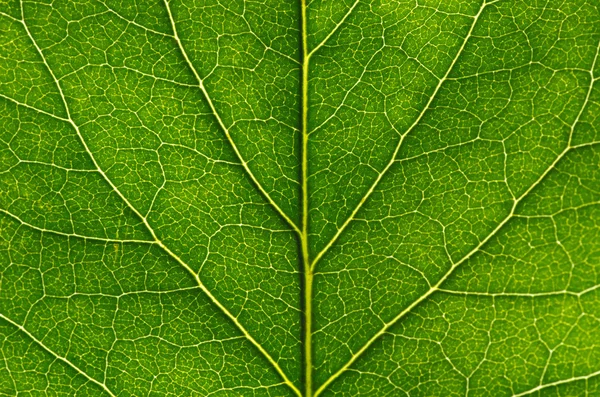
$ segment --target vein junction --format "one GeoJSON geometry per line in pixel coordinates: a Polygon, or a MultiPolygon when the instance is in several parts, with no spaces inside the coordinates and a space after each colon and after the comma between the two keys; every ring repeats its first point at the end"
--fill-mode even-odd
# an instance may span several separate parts
{"type": "MultiPolygon", "coordinates": [[[[419,4],[406,10],[353,1],[343,10],[314,21],[328,21],[310,33],[308,15],[327,15],[327,10],[300,0],[300,36],[299,62],[279,39],[290,33],[257,34],[257,28],[271,25],[246,1],[241,9],[179,7],[171,0],[161,4],[169,23],[156,25],[100,0],[89,18],[122,26],[100,58],[72,71],[53,55],[68,39],[52,44],[27,24],[22,3],[19,18],[4,12],[0,17],[22,27],[36,55],[24,62],[46,71],[52,83],[47,100],[0,93],[1,101],[17,111],[24,132],[29,127],[25,115],[34,114],[42,127],[79,140],[80,147],[67,156],[24,153],[16,135],[3,140],[12,163],[0,175],[21,175],[13,182],[30,211],[0,191],[2,222],[7,221],[6,230],[42,237],[39,264],[44,293],[23,316],[0,314],[3,320],[52,357],[112,396],[111,359],[125,340],[140,351],[151,348],[148,340],[177,351],[177,364],[188,348],[204,359],[203,352],[216,348],[228,363],[200,363],[217,389],[189,383],[194,393],[248,392],[249,388],[227,385],[225,367],[239,357],[254,387],[277,395],[282,389],[307,397],[353,390],[352,379],[374,379],[397,394],[426,393],[409,381],[428,378],[426,364],[414,364],[403,347],[432,355],[463,390],[478,390],[476,375],[505,359],[497,354],[497,326],[529,308],[499,309],[507,301],[532,301],[530,334],[537,334],[536,382],[514,386],[510,393],[519,396],[572,382],[585,382],[597,375],[595,368],[567,377],[553,366],[569,346],[590,345],[575,335],[588,326],[590,301],[597,292],[597,284],[582,283],[578,268],[593,254],[577,254],[596,230],[572,231],[594,216],[599,201],[593,171],[574,169],[594,162],[598,141],[582,139],[576,127],[594,126],[587,111],[597,105],[593,88],[598,79],[598,47],[593,60],[565,66],[550,56],[540,59],[532,31],[550,21],[545,9],[527,8],[533,28],[507,25],[513,32],[504,36],[483,29],[504,18],[503,1],[486,1],[467,11],[450,1],[435,7],[419,4]],[[34,309],[50,299],[60,302],[113,302],[115,316],[107,322],[114,335],[100,370],[77,360],[76,355],[27,329],[39,320],[34,309]],[[118,263],[97,278],[116,284],[110,291],[87,289],[57,292],[42,259],[54,238],[66,241],[70,255],[57,259],[80,273],[79,260],[97,264],[118,263]],[[169,308],[190,304],[177,296],[194,297],[200,289],[213,309],[194,301],[188,312],[219,312],[238,330],[229,332],[212,317],[189,317],[191,330],[169,337],[169,308]],[[123,330],[121,316],[153,298],[163,323],[138,325],[148,333],[123,330]],[[124,36],[156,46],[156,57],[150,69],[143,59],[118,63],[124,36]],[[574,319],[562,308],[558,325],[545,329],[538,305],[545,300],[573,303],[574,319]],[[277,375],[262,382],[246,348],[235,346],[243,339],[277,375]],[[222,9],[237,30],[234,34],[206,24],[205,14],[222,9]],[[491,46],[499,54],[506,37],[523,42],[498,66],[485,50],[491,46]],[[122,268],[138,275],[128,261],[149,267],[134,289],[121,286],[122,268]],[[464,357],[454,345],[457,323],[478,337],[462,336],[474,352],[464,357]],[[513,261],[538,272],[535,286],[520,269],[505,270],[513,261]],[[485,313],[491,324],[464,320],[474,311],[485,313]],[[427,330],[434,320],[447,325],[442,337],[427,330]],[[178,268],[152,269],[151,260],[174,262],[178,268]],[[549,251],[561,263],[542,274],[549,251]],[[278,152],[281,136],[300,137],[278,152]],[[26,178],[39,183],[45,195],[27,188],[26,178]],[[278,105],[274,99],[298,96],[300,102],[278,105]],[[217,126],[228,148],[219,147],[220,138],[205,123],[217,126]],[[97,189],[82,205],[73,197],[97,189]],[[102,259],[94,263],[91,248],[101,246],[102,259]],[[295,262],[296,251],[292,234],[298,238],[301,270],[295,262]],[[300,191],[298,210],[291,204],[294,191],[300,191]],[[300,155],[299,167],[290,164],[291,152],[300,155]],[[103,223],[88,223],[87,215],[103,217],[103,223]],[[414,322],[423,320],[419,336],[413,332],[414,322]],[[251,103],[259,97],[270,111],[251,103]],[[303,283],[299,299],[296,287],[299,275],[303,283]],[[63,215],[35,217],[36,211],[63,215]],[[571,238],[582,233],[577,250],[571,238]],[[66,96],[79,90],[89,97],[66,96]],[[470,311],[471,302],[487,302],[470,311]],[[122,83],[139,81],[133,89],[122,83]],[[178,271],[192,277],[190,285],[178,271]],[[193,339],[205,331],[205,340],[193,339]],[[212,324],[207,331],[197,324],[212,324]]],[[[17,247],[17,237],[10,237],[10,247],[17,247]]]]}

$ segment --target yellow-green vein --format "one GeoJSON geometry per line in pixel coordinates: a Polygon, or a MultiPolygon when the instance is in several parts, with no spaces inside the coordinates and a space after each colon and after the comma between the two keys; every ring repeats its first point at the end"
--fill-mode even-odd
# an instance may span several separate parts
{"type": "Polygon", "coordinates": [[[301,47],[302,60],[301,71],[302,75],[301,88],[301,138],[302,142],[301,149],[301,164],[302,214],[302,229],[300,237],[302,253],[302,270],[304,277],[304,287],[302,291],[303,297],[304,319],[303,329],[304,333],[303,337],[304,355],[303,359],[304,365],[304,381],[305,385],[304,390],[306,397],[312,397],[312,373],[313,369],[312,360],[312,295],[313,273],[310,264],[308,240],[309,205],[308,200],[308,92],[308,79],[310,55],[308,51],[307,22],[307,11],[306,0],[301,0],[300,4],[301,10],[301,47]]]}
{"type": "Polygon", "coordinates": [[[23,3],[21,0],[21,14],[23,18],[20,22],[23,26],[28,36],[51,76],[58,90],[63,103],[69,124],[74,128],[81,143],[94,165],[97,171],[126,205],[140,218],[156,243],[173,259],[189,272],[193,276],[199,287],[206,295],[236,326],[242,333],[261,353],[270,363],[279,374],[287,385],[294,391],[296,395],[301,396],[301,394],[295,385],[291,382],[278,364],[262,346],[252,336],[231,312],[217,300],[215,296],[206,288],[197,274],[178,256],[165,245],[158,237],[145,216],[140,213],[122,193],[107,175],[102,170],[88,146],[80,131],[79,127],[74,121],[70,113],[68,104],[60,83],[56,77],[52,69],[47,62],[41,49],[27,27],[24,16],[23,3]]]}
{"type": "MultiPolygon", "coordinates": [[[[196,78],[198,85],[211,109],[213,114],[247,173],[260,191],[268,201],[286,221],[292,229],[299,234],[301,233],[299,228],[272,199],[259,182],[248,166],[232,138],[228,129],[223,122],[212,101],[204,85],[201,77],[189,58],[185,49],[179,37],[177,29],[168,0],[164,0],[164,2],[173,32],[174,37],[179,49],[189,68],[196,78]]],[[[171,251],[162,242],[158,242],[161,246],[166,251],[190,272],[194,275],[200,287],[213,301],[236,325],[244,334],[266,358],[283,379],[285,383],[296,395],[301,396],[301,394],[297,387],[291,382],[283,370],[275,360],[250,334],[234,316],[208,291],[201,281],[198,275],[180,258],[171,251]]]]}
{"type": "Polygon", "coordinates": [[[45,345],[42,341],[37,338],[21,325],[17,323],[11,319],[0,313],[0,319],[2,319],[13,326],[26,335],[35,343],[55,358],[68,366],[84,377],[89,381],[100,387],[107,393],[112,397],[116,397],[116,395],[107,387],[105,383],[100,382],[89,375],[73,363],[66,358],[61,356],[45,345]]]}
{"type": "MultiPolygon", "coordinates": [[[[443,84],[447,79],[464,50],[467,43],[472,34],[476,24],[485,7],[495,2],[486,3],[484,0],[477,14],[473,17],[473,21],[467,34],[445,74],[439,81],[425,106],[411,125],[403,134],[399,132],[400,138],[389,161],[377,177],[366,193],[361,199],[350,215],[338,229],[334,236],[333,236],[321,251],[317,253],[311,263],[311,267],[314,271],[318,262],[328,251],[334,244],[348,226],[355,218],[357,214],[365,203],[375,190],[394,163],[406,136],[412,132],[421,121],[435,99],[443,84]]],[[[391,122],[392,129],[397,130],[391,122]]]]}
{"type": "MultiPolygon", "coordinates": [[[[427,291],[386,324],[373,336],[355,353],[351,357],[344,365],[324,382],[315,393],[313,397],[317,397],[320,394],[336,379],[343,373],[377,340],[382,336],[395,324],[435,292],[440,290],[440,287],[458,267],[470,258],[476,253],[502,229],[513,217],[518,206],[531,192],[534,188],[540,184],[573,147],[571,146],[571,142],[574,131],[589,101],[594,85],[594,72],[600,51],[600,43],[599,43],[590,73],[590,82],[588,90],[582,106],[571,127],[568,142],[565,148],[541,174],[528,189],[519,196],[513,199],[513,203],[509,212],[493,230],[470,251],[459,260],[453,263],[449,270],[427,291]]],[[[484,4],[478,15],[480,15],[485,3],[484,4]]]]}
{"type": "Polygon", "coordinates": [[[249,177],[268,202],[296,233],[300,234],[301,232],[298,226],[281,208],[271,197],[258,180],[250,168],[233,139],[228,128],[224,123],[213,102],[205,86],[202,78],[192,63],[180,39],[168,0],[164,0],[164,2],[173,32],[174,39],[186,63],[196,79],[198,83],[199,88],[203,94],[219,126],[223,131],[228,141],[249,177]]]}

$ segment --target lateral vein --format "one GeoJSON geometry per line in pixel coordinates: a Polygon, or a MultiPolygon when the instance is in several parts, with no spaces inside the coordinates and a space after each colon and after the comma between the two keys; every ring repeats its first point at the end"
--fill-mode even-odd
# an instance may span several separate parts
{"type": "MultiPolygon", "coordinates": [[[[523,201],[531,192],[534,188],[540,184],[572,148],[571,143],[575,128],[587,106],[594,86],[594,70],[599,57],[600,49],[600,43],[599,41],[596,53],[590,73],[591,81],[585,98],[582,106],[571,127],[568,142],[565,148],[522,195],[514,199],[512,207],[507,216],[477,245],[457,262],[453,262],[449,270],[441,277],[437,283],[385,325],[356,352],[352,356],[347,363],[324,382],[314,395],[316,397],[321,393],[336,379],[343,373],[378,339],[383,335],[395,324],[409,313],[417,306],[424,301],[435,292],[440,290],[440,287],[458,267],[470,258],[476,253],[502,229],[513,217],[519,203],[523,201]]],[[[487,4],[485,2],[477,15],[479,16],[487,4]]],[[[474,22],[471,33],[475,24],[474,22]]]]}
{"type": "Polygon", "coordinates": [[[22,225],[33,230],[43,233],[47,233],[65,237],[82,239],[85,240],[96,241],[106,243],[114,243],[121,244],[128,243],[147,244],[152,245],[157,243],[152,240],[123,239],[115,239],[90,236],[83,235],[75,233],[67,233],[63,232],[39,227],[31,224],[23,220],[17,216],[4,209],[0,208],[0,213],[4,214],[20,223],[22,225]]]}
{"type": "Polygon", "coordinates": [[[15,104],[18,106],[22,106],[23,107],[45,115],[60,121],[69,123],[69,120],[60,116],[54,114],[43,110],[25,103],[20,102],[17,100],[13,98],[0,93],[0,98],[2,98],[15,104]]]}
{"type": "MultiPolygon", "coordinates": [[[[185,61],[197,80],[198,85],[210,107],[219,125],[224,132],[227,138],[244,168],[262,194],[266,197],[269,202],[294,230],[299,234],[301,233],[298,227],[273,200],[258,181],[248,166],[245,160],[240,153],[227,128],[224,124],[211,99],[196,69],[191,62],[184,47],[180,40],[168,0],[163,0],[170,20],[174,38],[185,61]]],[[[231,312],[217,300],[214,296],[204,285],[197,274],[180,258],[167,247],[159,240],[157,241],[159,245],[194,276],[199,286],[205,293],[231,320],[241,331],[252,344],[258,349],[280,375],[288,387],[297,395],[301,397],[301,394],[297,387],[291,382],[283,370],[273,358],[262,346],[245,328],[231,312]]]]}
{"type": "Polygon", "coordinates": [[[229,130],[224,123],[219,114],[209,94],[204,85],[203,80],[189,58],[187,53],[180,39],[168,0],[164,0],[164,2],[170,21],[173,32],[173,36],[181,53],[185,60],[188,67],[195,77],[198,83],[198,86],[203,94],[217,122],[222,130],[245,170],[252,180],[255,185],[269,203],[276,211],[289,225],[296,233],[301,234],[300,228],[297,225],[279,206],[271,197],[256,177],[249,167],[248,164],[242,155],[232,137],[229,130]]]}
{"type": "Polygon", "coordinates": [[[339,29],[351,14],[358,4],[359,4],[360,0],[356,0],[353,4],[342,18],[324,39],[309,52],[307,52],[309,59],[313,55],[322,47],[326,44],[329,40],[339,29]]]}
{"type": "Polygon", "coordinates": [[[17,323],[0,312],[0,318],[15,327],[20,331],[26,335],[35,343],[58,360],[64,363],[76,371],[81,375],[91,382],[99,386],[112,397],[116,397],[116,395],[107,387],[105,383],[100,382],[89,375],[73,363],[66,358],[53,351],[21,325],[17,323]]]}
{"type": "MultiPolygon", "coordinates": [[[[472,34],[479,18],[481,14],[488,4],[492,4],[484,1],[477,14],[473,17],[473,21],[469,30],[462,44],[443,77],[439,81],[428,101],[419,115],[411,125],[401,136],[398,143],[395,148],[390,160],[379,174],[367,192],[362,198],[350,215],[327,244],[315,257],[310,267],[314,270],[318,262],[328,251],[338,239],[347,227],[355,218],[357,214],[365,203],[375,190],[383,178],[396,161],[396,158],[401,148],[405,138],[409,135],[420,122],[430,107],[440,90],[443,84],[447,79],[464,50],[468,41],[472,34]]],[[[391,123],[393,129],[397,131],[394,125],[391,123]]]]}
{"type": "MultiPolygon", "coordinates": [[[[270,362],[286,383],[297,395],[301,397],[300,393],[293,383],[289,380],[281,368],[269,354],[250,334],[230,311],[222,304],[217,299],[206,287],[198,276],[191,267],[165,245],[157,236],[154,230],[149,223],[146,217],[142,215],[120,191],[100,167],[82,135],[77,124],[72,119],[68,105],[59,81],[47,62],[40,48],[30,32],[25,21],[23,7],[23,0],[20,0],[21,12],[23,18],[20,22],[24,27],[31,41],[53,79],[56,86],[62,99],[69,122],[75,130],[81,142],[97,170],[120,198],[142,221],[157,244],[172,258],[188,271],[194,278],[200,288],[213,303],[235,324],[242,333],[265,357],[270,362]]],[[[165,0],[166,5],[170,16],[170,10],[165,0]]]]}
{"type": "Polygon", "coordinates": [[[586,380],[600,375],[600,370],[586,375],[574,377],[568,379],[564,379],[549,383],[541,385],[523,392],[517,394],[513,394],[512,397],[522,397],[530,394],[550,387],[562,385],[564,384],[582,380],[586,380]]]}

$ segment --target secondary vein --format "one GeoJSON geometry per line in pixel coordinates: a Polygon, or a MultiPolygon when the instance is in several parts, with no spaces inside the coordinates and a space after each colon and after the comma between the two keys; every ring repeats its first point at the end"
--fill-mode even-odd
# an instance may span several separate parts
{"type": "MultiPolygon", "coordinates": [[[[177,29],[168,0],[163,0],[168,14],[174,38],[182,55],[191,71],[198,82],[198,85],[211,109],[211,110],[219,125],[224,132],[229,142],[246,171],[254,183],[267,200],[295,231],[299,234],[301,233],[298,227],[272,199],[259,182],[248,166],[232,138],[228,129],[223,122],[212,101],[204,85],[201,77],[189,58],[185,49],[179,37],[177,29]]],[[[221,304],[204,285],[197,274],[180,258],[161,242],[159,241],[160,246],[193,275],[196,279],[200,287],[213,301],[234,323],[242,332],[246,337],[264,356],[282,378],[287,386],[297,395],[302,396],[297,387],[291,382],[283,370],[271,355],[251,335],[228,309],[221,304]]]]}
{"type": "MultiPolygon", "coordinates": [[[[600,43],[599,41],[596,53],[590,72],[590,82],[588,90],[582,106],[571,126],[568,142],[565,148],[531,185],[519,197],[515,197],[508,215],[478,244],[458,261],[453,262],[449,270],[426,292],[386,324],[355,353],[352,356],[349,361],[324,382],[314,395],[316,397],[320,394],[336,379],[343,373],[378,339],[388,331],[391,327],[408,314],[416,307],[435,292],[440,290],[441,285],[451,276],[456,269],[470,258],[476,253],[488,242],[512,219],[518,206],[546,177],[566,155],[569,152],[574,148],[571,144],[575,128],[584,112],[590,99],[596,78],[594,72],[600,53],[600,43]]],[[[470,33],[472,32],[478,17],[488,3],[484,2],[471,28],[470,33]]]]}
{"type": "Polygon", "coordinates": [[[211,98],[207,90],[201,77],[191,61],[180,39],[168,0],[164,0],[165,5],[173,32],[174,39],[188,67],[198,82],[198,86],[203,94],[218,124],[225,134],[228,141],[245,170],[257,188],[275,210],[289,225],[296,233],[301,234],[300,229],[272,198],[255,176],[233,139],[228,128],[224,123],[211,98]]]}
{"type": "Polygon", "coordinates": [[[92,377],[66,358],[60,355],[45,345],[42,341],[38,339],[26,329],[21,325],[17,323],[11,319],[0,313],[0,318],[13,326],[23,333],[44,350],[60,361],[67,365],[73,369],[78,373],[84,377],[89,381],[99,386],[107,393],[112,397],[116,397],[116,395],[107,387],[105,383],[100,382],[92,377]]]}
{"type": "Polygon", "coordinates": [[[0,213],[5,215],[13,219],[22,225],[26,227],[41,233],[46,233],[69,238],[76,238],[88,241],[96,241],[104,243],[127,244],[127,243],[152,245],[157,243],[152,240],[128,239],[115,239],[83,235],[75,233],[67,233],[55,230],[38,227],[23,220],[17,216],[4,209],[0,208],[0,213]]]}
{"type": "MultiPolygon", "coordinates": [[[[69,124],[73,127],[76,132],[79,139],[94,165],[103,178],[120,198],[142,221],[155,242],[173,259],[177,262],[193,276],[199,287],[214,304],[230,319],[248,340],[258,349],[280,375],[284,381],[292,390],[296,395],[301,396],[301,394],[294,384],[291,382],[278,364],[262,346],[252,336],[230,311],[208,290],[195,271],[177,255],[166,246],[158,237],[145,216],[141,214],[137,208],[127,199],[101,168],[93,155],[81,133],[78,126],[73,119],[70,113],[69,107],[59,81],[56,77],[52,69],[47,62],[43,53],[28,28],[24,18],[23,1],[20,1],[22,20],[19,21],[23,26],[28,36],[51,76],[57,88],[63,103],[69,124]]],[[[170,9],[166,0],[165,4],[170,14],[170,9]]],[[[171,21],[174,28],[174,24],[171,17],[171,21]]]]}
{"type": "Polygon", "coordinates": [[[355,0],[355,1],[346,13],[342,18],[324,39],[318,44],[309,52],[305,53],[310,57],[315,54],[318,50],[326,44],[330,38],[334,35],[347,19],[356,7],[359,4],[360,0],[355,0]]]}
{"type": "Polygon", "coordinates": [[[420,123],[424,116],[430,108],[433,102],[440,90],[443,84],[447,79],[464,50],[468,41],[472,34],[480,15],[487,6],[497,1],[490,2],[483,2],[477,14],[473,17],[473,21],[469,30],[462,44],[443,77],[439,81],[425,106],[411,125],[404,133],[399,133],[391,121],[389,125],[400,134],[400,138],[395,148],[390,160],[379,174],[367,192],[361,199],[350,215],[337,231],[336,233],[320,252],[315,257],[311,265],[313,271],[319,261],[328,251],[334,244],[348,226],[355,218],[357,214],[395,162],[398,154],[403,144],[404,140],[420,123]]]}

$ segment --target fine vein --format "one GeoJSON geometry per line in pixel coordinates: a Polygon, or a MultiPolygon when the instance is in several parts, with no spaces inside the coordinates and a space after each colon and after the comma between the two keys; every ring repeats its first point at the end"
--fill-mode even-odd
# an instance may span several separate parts
{"type": "Polygon", "coordinates": [[[180,39],[168,0],[164,0],[165,5],[173,32],[174,39],[186,63],[196,79],[199,87],[205,98],[218,124],[225,134],[229,143],[233,149],[245,170],[255,185],[270,204],[277,212],[289,225],[297,234],[302,233],[297,225],[279,206],[271,197],[258,180],[250,168],[244,157],[243,157],[231,135],[229,130],[224,123],[204,85],[203,80],[191,61],[180,39]]]}
{"type": "MultiPolygon", "coordinates": [[[[309,52],[306,52],[307,56],[310,57],[314,55],[319,49],[325,45],[328,41],[338,30],[352,13],[355,8],[359,4],[360,0],[356,0],[353,4],[342,18],[324,39],[318,44],[309,52]]],[[[303,33],[304,42],[306,42],[306,32],[303,33]]]]}
{"type": "Polygon", "coordinates": [[[69,124],[74,128],[84,148],[97,170],[120,198],[142,221],[156,243],[172,258],[176,261],[192,275],[200,288],[206,295],[236,326],[242,333],[261,353],[270,363],[279,374],[287,385],[299,396],[302,396],[296,387],[289,379],[278,364],[262,346],[245,328],[238,320],[205,286],[196,272],[177,255],[166,246],[158,237],[146,218],[135,208],[100,167],[82,135],[77,124],[73,120],[65,97],[61,86],[52,69],[47,62],[40,48],[30,32],[25,21],[22,0],[20,1],[22,18],[21,22],[28,36],[42,60],[54,81],[63,103],[69,124]]]}
{"type": "MultiPolygon", "coordinates": [[[[401,136],[389,161],[384,168],[379,174],[365,195],[361,199],[350,215],[327,244],[315,257],[312,262],[311,267],[314,271],[318,262],[328,251],[334,244],[348,226],[355,218],[357,214],[395,162],[398,154],[406,136],[411,133],[420,122],[426,113],[430,108],[432,104],[443,84],[448,78],[460,56],[463,52],[481,14],[487,5],[491,4],[494,2],[487,3],[484,1],[477,14],[473,17],[473,21],[467,34],[445,74],[439,81],[428,101],[418,116],[412,124],[401,136]]],[[[392,123],[392,127],[395,128],[392,123]]]]}
{"type": "Polygon", "coordinates": [[[558,386],[569,383],[583,380],[587,380],[600,375],[600,371],[596,371],[587,375],[573,377],[568,379],[564,379],[549,383],[541,385],[526,391],[516,394],[514,394],[510,397],[523,397],[529,395],[531,395],[537,391],[540,391],[547,388],[551,387],[558,386]]]}
{"type": "Polygon", "coordinates": [[[152,240],[124,239],[117,239],[107,238],[92,236],[83,235],[75,233],[67,233],[55,230],[38,227],[23,220],[17,216],[3,209],[0,209],[0,213],[4,214],[9,217],[15,220],[22,225],[30,229],[43,233],[47,233],[59,236],[70,238],[76,238],[84,240],[95,241],[106,243],[112,243],[123,244],[127,243],[146,244],[156,244],[156,242],[152,240]]]}
{"type": "Polygon", "coordinates": [[[0,313],[0,318],[15,327],[21,332],[23,333],[44,350],[50,354],[58,360],[62,362],[73,369],[78,373],[84,377],[89,381],[99,386],[112,397],[116,397],[116,395],[103,383],[97,380],[92,377],[66,358],[62,356],[55,352],[38,339],[26,329],[21,325],[17,323],[11,319],[0,313]]]}
{"type": "MultiPolygon", "coordinates": [[[[346,364],[336,372],[325,382],[321,386],[315,393],[315,397],[322,393],[328,386],[351,366],[370,346],[390,329],[395,324],[435,292],[440,290],[440,287],[458,267],[470,258],[476,253],[502,229],[513,217],[518,206],[531,192],[534,188],[540,184],[572,148],[571,143],[575,128],[588,104],[591,95],[595,80],[594,72],[600,51],[600,43],[599,43],[590,73],[590,83],[582,106],[579,112],[571,126],[568,142],[565,148],[534,182],[529,188],[518,197],[514,198],[511,209],[506,217],[478,244],[470,251],[458,261],[453,262],[449,270],[426,292],[385,325],[373,336],[355,353],[351,357],[346,364]]],[[[477,15],[479,16],[485,6],[485,2],[477,15]]],[[[473,31],[474,23],[470,31],[473,31]]]]}
{"type": "MultiPolygon", "coordinates": [[[[202,79],[193,65],[179,37],[177,29],[168,0],[164,0],[165,5],[170,21],[176,43],[189,68],[197,79],[198,85],[210,107],[219,125],[224,132],[227,138],[247,173],[261,192],[269,202],[296,232],[300,233],[299,228],[272,199],[255,177],[242,156],[232,138],[228,129],[224,124],[211,99],[203,83],[202,79]]],[[[279,374],[287,385],[296,395],[302,396],[297,387],[291,382],[283,370],[275,360],[250,334],[234,316],[208,291],[201,281],[198,275],[181,259],[160,242],[161,247],[166,251],[193,275],[194,275],[200,287],[214,302],[236,325],[244,334],[258,349],[266,358],[279,374]]]]}

